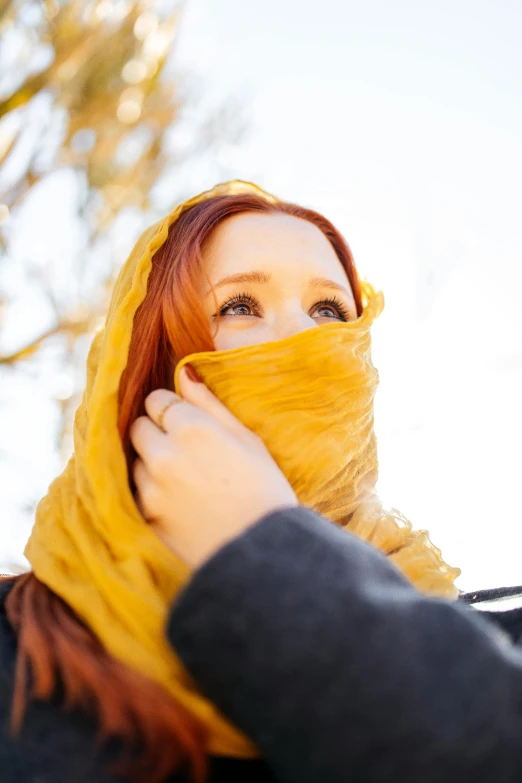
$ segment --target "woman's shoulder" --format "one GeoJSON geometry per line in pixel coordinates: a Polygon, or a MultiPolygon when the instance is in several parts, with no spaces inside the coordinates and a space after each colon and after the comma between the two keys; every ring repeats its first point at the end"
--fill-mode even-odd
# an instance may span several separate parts
{"type": "Polygon", "coordinates": [[[95,727],[89,719],[77,713],[65,713],[57,702],[44,702],[30,701],[26,708],[20,733],[15,736],[11,733],[10,723],[15,677],[17,645],[16,635],[8,620],[5,603],[13,585],[13,581],[0,581],[0,764],[2,783],[28,783],[36,780],[63,781],[95,780],[99,783],[113,783],[116,779],[105,771],[115,753],[96,752],[95,737],[95,727]]]}
{"type": "MultiPolygon", "coordinates": [[[[21,733],[17,738],[10,735],[9,726],[15,674],[17,645],[16,636],[9,622],[5,607],[6,600],[13,586],[13,581],[0,581],[0,768],[2,772],[1,783],[27,783],[37,780],[48,780],[95,781],[101,783],[123,782],[121,777],[113,777],[107,770],[117,758],[117,747],[106,747],[101,751],[96,750],[96,733],[94,724],[88,717],[77,713],[66,713],[58,702],[30,702],[26,709],[21,733]]],[[[274,779],[267,766],[259,760],[245,761],[233,759],[217,758],[210,760],[209,783],[233,783],[247,780],[251,783],[273,783],[274,779]]],[[[185,783],[185,777],[175,774],[169,779],[170,783],[185,783]]]]}

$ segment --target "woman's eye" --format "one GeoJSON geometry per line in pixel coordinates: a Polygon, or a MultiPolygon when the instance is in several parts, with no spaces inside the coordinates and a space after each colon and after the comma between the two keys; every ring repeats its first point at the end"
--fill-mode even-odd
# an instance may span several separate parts
{"type": "Polygon", "coordinates": [[[226,307],[221,311],[221,315],[251,315],[251,309],[249,305],[245,304],[237,304],[235,305],[226,307]]]}
{"type": "Polygon", "coordinates": [[[331,306],[322,306],[317,309],[317,314],[321,317],[328,317],[339,318],[339,313],[331,306]]]}
{"type": "MultiPolygon", "coordinates": [[[[229,316],[236,317],[240,316],[252,317],[259,316],[261,312],[260,304],[252,297],[246,294],[242,294],[230,298],[219,308],[219,317],[229,316]]],[[[350,312],[344,303],[335,297],[316,303],[311,313],[312,317],[323,318],[345,321],[350,320],[350,312]]]]}
{"type": "Polygon", "coordinates": [[[350,317],[349,311],[343,303],[335,299],[333,299],[317,303],[314,312],[318,315],[316,317],[336,319],[344,321],[348,321],[350,317]]]}
{"type": "Polygon", "coordinates": [[[220,308],[219,313],[220,316],[250,316],[255,315],[259,308],[259,304],[250,297],[242,296],[237,296],[229,300],[220,308]]]}

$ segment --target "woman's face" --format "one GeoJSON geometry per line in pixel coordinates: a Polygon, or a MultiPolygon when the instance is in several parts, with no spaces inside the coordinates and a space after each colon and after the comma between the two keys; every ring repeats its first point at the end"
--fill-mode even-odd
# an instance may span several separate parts
{"type": "Polygon", "coordinates": [[[203,257],[211,287],[204,292],[205,311],[210,322],[216,350],[226,349],[276,340],[333,321],[348,321],[357,319],[356,305],[346,273],[329,241],[317,227],[302,219],[280,213],[267,214],[253,212],[240,214],[227,219],[214,231],[203,250],[203,257]]]}

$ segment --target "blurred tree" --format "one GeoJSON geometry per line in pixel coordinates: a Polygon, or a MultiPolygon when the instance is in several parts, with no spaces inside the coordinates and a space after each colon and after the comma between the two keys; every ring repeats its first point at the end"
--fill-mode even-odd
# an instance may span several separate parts
{"type": "Polygon", "coordinates": [[[82,390],[85,355],[93,331],[105,311],[111,286],[125,256],[123,246],[131,246],[141,228],[164,213],[184,193],[177,174],[190,159],[237,144],[242,129],[232,104],[205,109],[200,94],[194,103],[189,75],[180,76],[169,66],[178,33],[182,3],[169,0],[0,0],[0,323],[10,347],[0,346],[0,404],[5,420],[6,408],[20,400],[17,392],[7,392],[6,378],[18,374],[33,382],[53,374],[50,393],[58,407],[57,443],[64,459],[70,449],[72,415],[82,390]]]}

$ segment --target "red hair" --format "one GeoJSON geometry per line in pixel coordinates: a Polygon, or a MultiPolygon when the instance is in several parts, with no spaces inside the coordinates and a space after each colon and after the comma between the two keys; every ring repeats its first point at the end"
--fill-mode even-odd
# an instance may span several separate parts
{"type": "MultiPolygon", "coordinates": [[[[203,781],[206,775],[205,730],[161,686],[130,669],[110,656],[90,630],[83,625],[66,603],[30,573],[11,579],[15,583],[6,600],[8,618],[18,637],[17,667],[12,712],[12,724],[14,731],[20,727],[27,698],[50,700],[59,687],[64,695],[64,709],[78,708],[94,715],[100,739],[118,738],[126,751],[125,765],[118,767],[137,782],[158,783],[183,766],[194,780],[203,781]]],[[[185,210],[171,227],[166,241],[153,257],[146,296],[135,315],[127,365],[120,382],[118,424],[131,481],[134,453],[129,434],[131,423],[145,413],[144,400],[154,388],[172,388],[174,368],[179,360],[191,352],[214,349],[209,324],[201,309],[199,291],[205,273],[202,255],[205,242],[219,224],[229,217],[246,212],[270,214],[281,213],[305,220],[317,226],[329,240],[345,270],[353,292],[358,314],[362,309],[360,285],[350,249],[341,235],[329,221],[314,211],[281,201],[273,203],[256,194],[216,196],[185,210]]]]}

